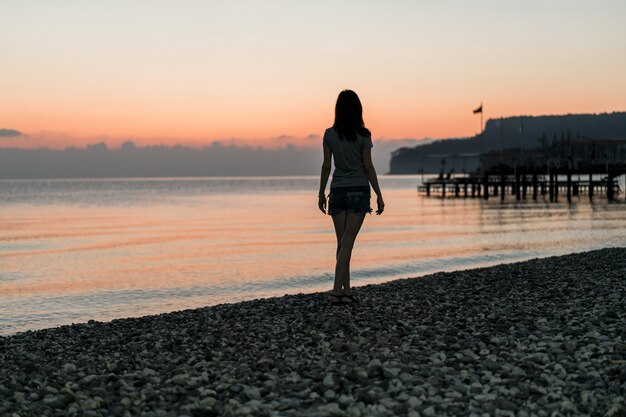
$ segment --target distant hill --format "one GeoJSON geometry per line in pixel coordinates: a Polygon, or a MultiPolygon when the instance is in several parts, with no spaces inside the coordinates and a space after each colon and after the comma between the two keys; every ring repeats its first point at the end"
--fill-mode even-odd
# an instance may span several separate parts
{"type": "MultiPolygon", "coordinates": [[[[427,174],[440,172],[442,155],[459,154],[475,154],[495,150],[523,147],[527,149],[538,147],[542,138],[552,142],[562,138],[572,138],[583,137],[595,139],[626,139],[626,112],[612,112],[614,113],[553,115],[545,116],[519,116],[487,120],[482,139],[480,135],[474,137],[438,140],[429,144],[408,148],[401,148],[393,152],[390,162],[390,174],[414,174],[423,169],[427,174]]],[[[445,171],[453,169],[457,172],[461,171],[464,163],[467,170],[474,170],[478,165],[478,159],[473,157],[458,158],[446,158],[445,171]]]]}

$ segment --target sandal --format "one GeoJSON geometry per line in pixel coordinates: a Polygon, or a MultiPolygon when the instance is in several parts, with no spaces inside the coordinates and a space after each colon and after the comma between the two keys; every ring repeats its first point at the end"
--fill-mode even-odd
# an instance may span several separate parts
{"type": "Polygon", "coordinates": [[[358,299],[352,294],[343,294],[341,297],[342,304],[351,304],[358,303],[358,299]],[[351,301],[344,301],[344,299],[347,299],[351,301]]]}
{"type": "Polygon", "coordinates": [[[331,300],[331,304],[334,305],[341,305],[342,303],[343,294],[336,294],[332,293],[330,294],[331,300]]]}

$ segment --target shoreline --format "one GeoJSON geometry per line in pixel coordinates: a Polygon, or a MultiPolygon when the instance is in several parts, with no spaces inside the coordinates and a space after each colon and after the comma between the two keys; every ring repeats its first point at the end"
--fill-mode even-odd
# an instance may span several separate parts
{"type": "Polygon", "coordinates": [[[399,415],[416,416],[489,414],[526,416],[549,416],[555,411],[564,415],[624,415],[626,408],[626,248],[614,248],[461,271],[446,272],[354,288],[360,303],[352,306],[331,306],[326,293],[297,294],[105,322],[89,322],[0,337],[0,415],[125,415],[165,416],[184,415],[301,415],[332,416],[399,415]]]}

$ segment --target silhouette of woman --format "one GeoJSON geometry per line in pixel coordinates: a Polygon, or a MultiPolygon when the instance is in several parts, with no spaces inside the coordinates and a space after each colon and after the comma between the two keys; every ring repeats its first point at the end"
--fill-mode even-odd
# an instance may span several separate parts
{"type": "Polygon", "coordinates": [[[323,147],[324,159],[321,171],[318,206],[321,211],[326,214],[327,203],[325,190],[331,170],[331,159],[334,159],[335,168],[332,179],[328,199],[328,214],[332,216],[337,239],[336,264],[334,286],[330,296],[332,304],[347,304],[356,302],[350,287],[350,261],[353,247],[358,233],[363,223],[366,213],[371,213],[370,202],[370,183],[377,196],[377,216],[384,212],[384,202],[371,156],[372,141],[370,131],[365,127],[362,115],[362,105],[356,93],[350,90],[344,90],[338,96],[335,108],[335,117],[333,126],[325,131],[323,139],[323,147]]]}

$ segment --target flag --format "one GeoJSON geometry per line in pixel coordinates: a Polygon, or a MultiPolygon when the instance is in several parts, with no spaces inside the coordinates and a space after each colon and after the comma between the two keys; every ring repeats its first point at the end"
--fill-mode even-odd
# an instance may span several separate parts
{"type": "Polygon", "coordinates": [[[481,104],[478,108],[473,110],[474,115],[475,114],[478,113],[482,113],[483,109],[482,102],[481,104]]]}

